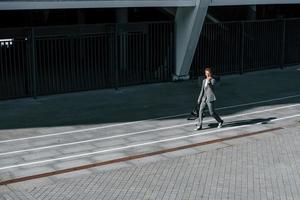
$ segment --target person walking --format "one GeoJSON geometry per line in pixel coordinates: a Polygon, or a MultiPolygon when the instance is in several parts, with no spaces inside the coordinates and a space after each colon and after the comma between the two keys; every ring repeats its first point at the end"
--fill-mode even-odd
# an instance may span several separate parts
{"type": "Polygon", "coordinates": [[[224,122],[220,117],[215,111],[214,106],[215,100],[216,102],[216,97],[214,91],[214,85],[216,84],[216,80],[213,77],[211,68],[207,67],[205,70],[205,74],[206,78],[202,80],[202,85],[199,97],[198,98],[198,104],[200,104],[199,111],[198,119],[199,119],[196,130],[201,130],[202,128],[203,114],[202,116],[205,107],[208,106],[209,112],[212,117],[218,122],[218,128],[221,128],[224,122]]]}

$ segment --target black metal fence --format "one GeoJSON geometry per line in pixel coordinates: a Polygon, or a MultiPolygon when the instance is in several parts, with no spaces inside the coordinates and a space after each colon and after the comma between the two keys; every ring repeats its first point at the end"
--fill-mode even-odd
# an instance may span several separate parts
{"type": "Polygon", "coordinates": [[[157,23],[108,24],[102,25],[71,26],[65,27],[43,27],[28,29],[10,29],[0,30],[1,45],[0,50],[0,99],[35,96],[86,90],[117,87],[142,83],[149,83],[166,81],[170,81],[174,67],[173,28],[173,22],[161,22],[157,23]]]}
{"type": "MultiPolygon", "coordinates": [[[[171,81],[174,68],[174,22],[111,24],[97,25],[27,28],[17,29],[0,29],[0,99],[34,96],[106,88],[111,88],[136,84],[171,81]]],[[[217,74],[227,74],[240,73],[277,67],[281,67],[300,63],[300,19],[285,19],[283,20],[272,20],[205,24],[200,37],[190,72],[191,77],[195,78],[202,74],[205,66],[211,66],[217,74]]]]}
{"type": "Polygon", "coordinates": [[[300,64],[300,19],[284,19],[280,20],[268,20],[256,21],[234,22],[211,24],[205,24],[200,37],[190,72],[191,77],[195,78],[203,74],[204,68],[208,66],[212,67],[216,74],[221,75],[228,74],[241,73],[279,67],[296,64],[300,64]]]}

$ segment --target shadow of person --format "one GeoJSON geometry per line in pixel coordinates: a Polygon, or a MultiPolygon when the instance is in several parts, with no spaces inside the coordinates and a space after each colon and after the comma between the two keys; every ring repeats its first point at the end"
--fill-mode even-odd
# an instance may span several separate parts
{"type": "MultiPolygon", "coordinates": [[[[225,121],[222,127],[231,127],[236,126],[249,125],[259,123],[263,124],[267,124],[272,120],[276,119],[276,117],[272,117],[268,118],[258,118],[246,120],[241,120],[229,122],[225,121]]],[[[212,123],[207,125],[211,128],[217,127],[218,125],[218,123],[212,123]]]]}

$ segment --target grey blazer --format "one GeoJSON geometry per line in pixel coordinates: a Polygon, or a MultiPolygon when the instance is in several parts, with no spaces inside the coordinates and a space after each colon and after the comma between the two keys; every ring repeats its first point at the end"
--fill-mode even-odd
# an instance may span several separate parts
{"type": "Polygon", "coordinates": [[[202,85],[199,97],[198,98],[198,103],[203,102],[211,102],[216,100],[216,97],[214,91],[214,85],[216,84],[216,80],[213,78],[209,81],[208,82],[207,87],[205,87],[205,83],[206,79],[203,79],[202,84],[202,85]]]}

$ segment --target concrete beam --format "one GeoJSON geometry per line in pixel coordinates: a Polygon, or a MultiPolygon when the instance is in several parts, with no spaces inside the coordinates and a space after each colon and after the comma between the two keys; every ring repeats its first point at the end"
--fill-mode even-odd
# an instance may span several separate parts
{"type": "Polygon", "coordinates": [[[89,8],[110,8],[133,7],[191,7],[195,6],[195,0],[75,0],[59,0],[61,1],[55,0],[46,0],[48,1],[42,0],[38,1],[38,0],[33,1],[31,0],[17,0],[13,1],[5,0],[6,1],[0,0],[0,10],[17,10],[40,9],[54,9],[89,8]]]}
{"type": "Polygon", "coordinates": [[[225,6],[242,5],[257,5],[262,4],[260,5],[267,4],[299,4],[300,2],[300,0],[211,0],[211,6],[225,6]]]}
{"type": "Polygon", "coordinates": [[[176,39],[176,67],[175,74],[173,78],[175,80],[182,80],[189,79],[189,72],[190,68],[194,55],[200,35],[202,28],[207,12],[208,7],[210,3],[210,0],[196,0],[196,6],[192,8],[178,8],[175,19],[176,39]]]}
{"type": "Polygon", "coordinates": [[[172,17],[176,16],[176,14],[177,8],[175,7],[165,7],[167,8],[162,8],[162,11],[168,15],[172,16],[172,17]]]}

